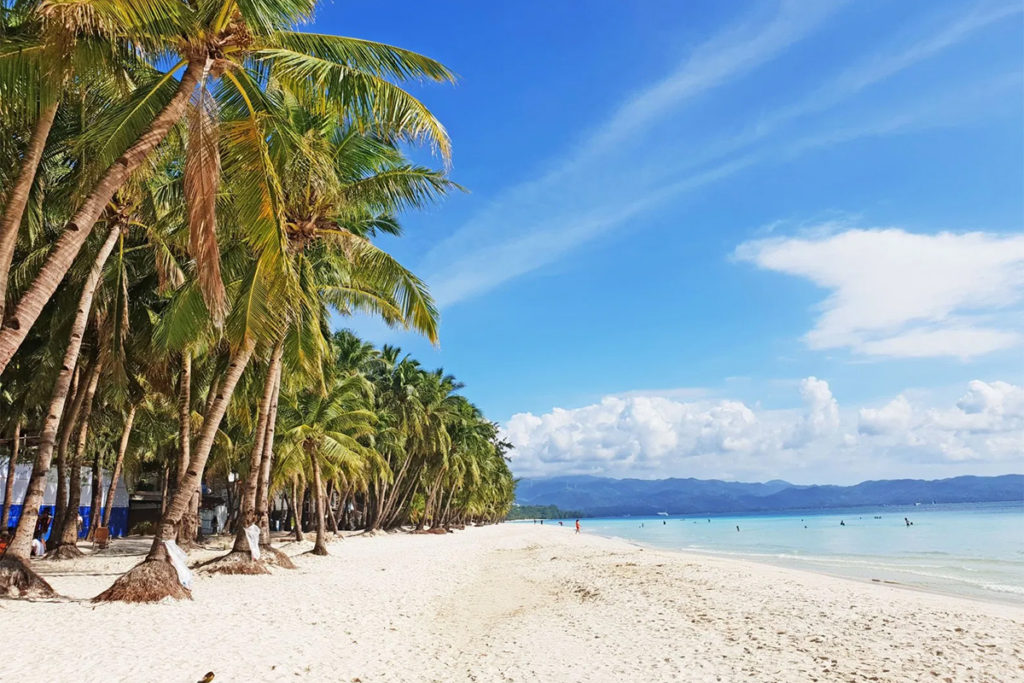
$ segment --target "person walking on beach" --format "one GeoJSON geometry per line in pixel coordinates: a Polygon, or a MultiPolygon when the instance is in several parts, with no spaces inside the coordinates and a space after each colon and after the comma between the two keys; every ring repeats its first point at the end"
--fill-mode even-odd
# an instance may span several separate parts
{"type": "Polygon", "coordinates": [[[580,520],[576,518],[575,523],[575,533],[578,534],[580,533],[580,520]]]}

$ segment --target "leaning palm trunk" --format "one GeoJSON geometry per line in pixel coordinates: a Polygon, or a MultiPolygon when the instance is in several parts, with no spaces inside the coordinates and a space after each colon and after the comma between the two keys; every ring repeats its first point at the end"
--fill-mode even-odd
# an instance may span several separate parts
{"type": "Polygon", "coordinates": [[[326,545],[326,533],[323,486],[319,461],[315,447],[309,449],[313,475],[313,489],[315,497],[316,511],[316,538],[312,554],[324,556],[329,554],[326,545]]]}
{"type": "Polygon", "coordinates": [[[108,487],[101,523],[102,527],[108,527],[113,505],[114,497],[120,477],[138,405],[134,402],[130,407],[125,421],[114,467],[108,487]]]}
{"type": "Polygon", "coordinates": [[[146,559],[120,578],[108,589],[94,599],[98,601],[156,602],[166,597],[180,599],[192,597],[190,592],[180,584],[174,569],[168,560],[165,539],[173,539],[187,509],[192,495],[198,486],[220,424],[235,388],[253,352],[254,343],[247,339],[232,354],[227,371],[218,386],[217,396],[211,402],[186,472],[162,516],[150,551],[146,559]]]}
{"type": "Polygon", "coordinates": [[[15,475],[20,443],[20,431],[21,425],[20,420],[16,420],[14,427],[12,444],[8,463],[7,476],[5,484],[5,493],[2,511],[2,519],[0,519],[0,531],[6,531],[9,525],[10,511],[12,504],[15,475]]]}
{"type": "Polygon", "coordinates": [[[283,347],[277,344],[272,354],[264,385],[264,390],[259,407],[258,417],[253,446],[250,452],[249,466],[238,508],[238,516],[235,527],[235,537],[232,549],[227,555],[218,558],[206,566],[205,570],[212,573],[241,574],[256,574],[269,573],[264,562],[253,560],[245,529],[257,520],[257,496],[271,403],[273,398],[283,347]]]}
{"type": "Polygon", "coordinates": [[[207,56],[190,61],[172,98],[141,136],[109,167],[67,225],[48,255],[46,261],[27,290],[23,294],[0,330],[0,374],[5,369],[71,266],[92,230],[95,223],[114,194],[156,148],[175,124],[182,118],[192,92],[210,61],[207,56]]]}
{"type": "Polygon", "coordinates": [[[102,366],[98,359],[91,368],[87,387],[84,393],[84,405],[75,452],[70,463],[69,500],[60,529],[55,526],[51,539],[56,539],[56,545],[48,555],[48,559],[72,559],[82,556],[81,550],[77,549],[79,508],[81,496],[81,468],[88,437],[89,420],[102,366]]]}
{"type": "Polygon", "coordinates": [[[23,158],[19,174],[7,197],[7,203],[0,221],[0,322],[4,317],[4,307],[10,269],[20,226],[46,142],[59,105],[55,101],[40,112],[23,158]]]}
{"type": "Polygon", "coordinates": [[[28,594],[55,595],[53,589],[28,566],[31,543],[42,501],[58,430],[89,317],[93,299],[104,265],[120,235],[120,225],[114,225],[94,261],[82,290],[71,329],[70,341],[61,364],[44,421],[32,473],[23,503],[22,514],[12,542],[0,562],[0,594],[28,594]]]}

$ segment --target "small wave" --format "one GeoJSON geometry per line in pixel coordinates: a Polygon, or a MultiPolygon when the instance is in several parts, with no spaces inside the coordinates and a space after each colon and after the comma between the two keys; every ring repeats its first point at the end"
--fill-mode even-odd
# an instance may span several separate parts
{"type": "Polygon", "coordinates": [[[1024,595],[1024,586],[1001,584],[983,584],[982,587],[988,590],[998,592],[1011,593],[1013,594],[1024,595]]]}

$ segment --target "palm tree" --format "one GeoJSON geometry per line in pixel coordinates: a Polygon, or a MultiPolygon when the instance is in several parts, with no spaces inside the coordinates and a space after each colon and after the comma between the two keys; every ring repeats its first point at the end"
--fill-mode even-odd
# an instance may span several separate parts
{"type": "Polygon", "coordinates": [[[316,0],[259,0],[243,3],[231,0],[160,4],[158,17],[142,31],[131,31],[128,39],[141,41],[152,53],[173,64],[168,69],[156,72],[90,133],[95,140],[102,140],[93,167],[107,169],[98,176],[0,331],[0,373],[4,370],[74,260],[111,197],[147,159],[194,103],[187,168],[193,255],[199,262],[203,295],[216,318],[226,310],[218,272],[213,212],[218,183],[215,91],[227,109],[242,103],[247,111],[246,130],[240,129],[261,164],[267,133],[262,120],[274,110],[276,101],[265,92],[266,84],[273,82],[343,120],[358,121],[390,139],[429,140],[447,157],[449,146],[446,132],[425,106],[390,81],[424,77],[436,81],[453,80],[452,74],[440,64],[420,55],[387,45],[349,38],[296,32],[289,28],[311,16],[316,0]],[[183,69],[180,80],[174,86],[174,74],[183,69]]]}
{"type": "Polygon", "coordinates": [[[312,554],[327,555],[325,506],[326,480],[335,476],[344,476],[349,479],[358,478],[376,456],[372,448],[359,441],[373,435],[372,386],[361,376],[355,375],[337,379],[324,395],[308,391],[289,392],[282,406],[281,452],[282,458],[305,464],[311,474],[312,490],[316,507],[316,539],[312,554]]]}

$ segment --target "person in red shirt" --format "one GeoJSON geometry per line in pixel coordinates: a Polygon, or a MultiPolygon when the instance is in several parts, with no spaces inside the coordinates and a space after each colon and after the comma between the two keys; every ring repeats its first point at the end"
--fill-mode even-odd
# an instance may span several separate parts
{"type": "Polygon", "coordinates": [[[579,534],[580,532],[580,520],[576,518],[575,525],[575,533],[579,534]]]}

